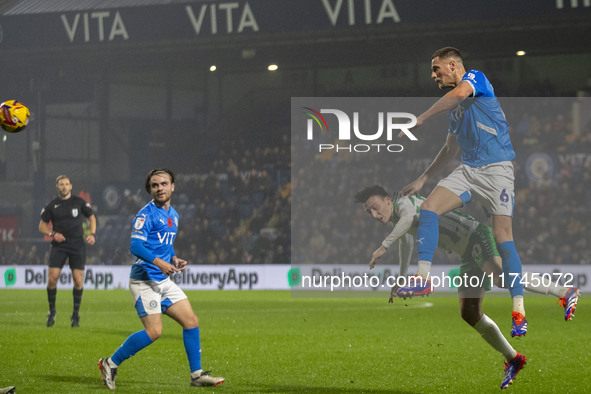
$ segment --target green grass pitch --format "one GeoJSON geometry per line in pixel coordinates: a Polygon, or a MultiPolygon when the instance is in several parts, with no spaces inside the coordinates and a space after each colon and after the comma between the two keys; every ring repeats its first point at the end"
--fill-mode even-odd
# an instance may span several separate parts
{"type": "MultiPolygon", "coordinates": [[[[215,389],[189,387],[189,370],[182,342],[182,329],[169,318],[165,318],[163,334],[159,340],[121,365],[116,381],[118,393],[183,393],[187,392],[252,393],[477,393],[498,392],[503,373],[502,358],[484,342],[476,332],[460,319],[457,298],[436,297],[387,303],[387,295],[381,298],[292,298],[290,292],[255,291],[188,291],[188,296],[200,319],[203,367],[228,380],[215,389]]],[[[131,333],[143,328],[133,309],[131,295],[125,290],[84,292],[79,329],[71,329],[69,319],[72,306],[72,292],[64,289],[58,291],[56,326],[45,328],[47,306],[45,290],[0,290],[0,387],[15,385],[18,393],[96,393],[109,391],[102,383],[97,365],[98,358],[110,355],[131,333]]],[[[529,362],[508,391],[518,393],[585,393],[591,390],[591,362],[590,351],[591,313],[582,297],[575,320],[565,323],[562,308],[549,297],[527,297],[526,302],[529,332],[523,339],[509,339],[515,348],[527,356],[529,362]]],[[[499,324],[504,334],[509,334],[511,304],[508,294],[484,299],[484,311],[499,324]]]]}

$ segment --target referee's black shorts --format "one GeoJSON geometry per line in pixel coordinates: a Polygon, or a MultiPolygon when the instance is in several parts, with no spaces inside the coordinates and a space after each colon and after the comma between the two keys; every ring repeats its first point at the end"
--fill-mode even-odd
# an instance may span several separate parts
{"type": "Polygon", "coordinates": [[[49,262],[48,264],[50,268],[58,268],[62,269],[67,259],[71,270],[78,269],[83,271],[85,267],[86,255],[86,250],[85,246],[77,248],[66,248],[52,245],[50,251],[49,262]]]}

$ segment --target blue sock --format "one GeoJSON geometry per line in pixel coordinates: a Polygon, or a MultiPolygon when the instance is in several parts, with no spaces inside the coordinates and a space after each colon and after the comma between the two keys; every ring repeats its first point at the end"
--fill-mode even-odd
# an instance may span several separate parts
{"type": "Polygon", "coordinates": [[[505,283],[509,289],[511,297],[519,296],[523,296],[523,285],[521,281],[522,273],[522,265],[516,249],[514,241],[507,241],[498,245],[499,250],[502,260],[502,266],[505,283]],[[517,272],[518,276],[508,274],[517,272]]]}
{"type": "Polygon", "coordinates": [[[201,356],[200,337],[199,326],[191,329],[183,329],[183,340],[190,367],[190,372],[202,369],[201,362],[201,356]]]}
{"type": "Polygon", "coordinates": [[[439,229],[438,225],[439,215],[431,211],[421,209],[420,214],[419,226],[417,232],[417,243],[418,259],[431,262],[438,243],[439,233],[439,229]]]}
{"type": "Polygon", "coordinates": [[[152,343],[152,339],[150,338],[145,330],[142,330],[130,335],[126,340],[117,350],[111,357],[111,361],[118,365],[120,365],[123,361],[136,354],[136,353],[152,343]]]}

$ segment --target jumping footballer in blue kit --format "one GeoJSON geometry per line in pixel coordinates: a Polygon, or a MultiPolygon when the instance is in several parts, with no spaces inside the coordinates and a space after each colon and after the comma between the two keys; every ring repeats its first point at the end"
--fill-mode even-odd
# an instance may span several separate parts
{"type": "MultiPolygon", "coordinates": [[[[512,218],[514,198],[514,178],[512,160],[516,157],[510,141],[507,122],[491,85],[483,73],[477,70],[465,71],[460,51],[452,47],[438,49],[432,56],[431,76],[441,89],[448,88],[452,89],[425,112],[417,117],[416,128],[433,116],[449,110],[449,131],[444,145],[424,173],[400,192],[407,197],[419,192],[427,180],[447,165],[461,149],[461,164],[447,177],[441,180],[421,206],[419,226],[417,232],[418,268],[417,275],[426,280],[415,289],[399,289],[407,296],[414,293],[425,294],[425,289],[432,288],[428,278],[432,260],[439,238],[439,216],[468,203],[474,197],[480,200],[492,220],[493,235],[502,259],[503,274],[513,300],[512,325],[511,336],[524,336],[528,330],[523,301],[523,291],[521,262],[515,247],[512,231],[512,218]]],[[[518,353],[516,357],[506,361],[505,374],[501,388],[506,388],[526,363],[526,357],[518,353]]],[[[490,328],[485,324],[477,324],[482,335],[490,328]]],[[[478,305],[478,298],[464,300],[478,305]]]]}
{"type": "Polygon", "coordinates": [[[479,167],[490,164],[511,161],[516,157],[510,140],[509,129],[504,114],[496,97],[492,86],[484,74],[477,70],[470,70],[464,74],[461,83],[466,82],[473,90],[472,95],[463,101],[455,108],[449,112],[449,133],[455,136],[461,149],[461,161],[471,167],[479,167]]]}
{"type": "Polygon", "coordinates": [[[135,308],[145,329],[132,334],[110,357],[99,359],[99,366],[104,384],[110,389],[116,389],[115,378],[119,365],[124,361],[152,343],[161,336],[162,328],[162,313],[167,315],[183,326],[183,340],[191,373],[191,386],[216,386],[224,382],[224,378],[211,376],[202,370],[199,325],[198,320],[185,293],[168,277],[175,272],[183,271],[187,265],[186,261],[177,257],[174,251],[173,242],[178,231],[179,215],[170,204],[170,199],[175,187],[175,174],[170,170],[165,168],[151,170],[145,181],[145,189],[154,199],[140,210],[133,220],[130,250],[137,258],[131,269],[130,276],[130,290],[134,298],[135,308]]]}

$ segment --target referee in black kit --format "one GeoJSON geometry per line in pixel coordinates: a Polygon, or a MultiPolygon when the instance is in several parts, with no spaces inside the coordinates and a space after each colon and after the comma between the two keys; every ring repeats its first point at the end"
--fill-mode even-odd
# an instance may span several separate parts
{"type": "Polygon", "coordinates": [[[74,285],[73,292],[73,312],[71,316],[71,327],[79,327],[79,311],[82,297],[86,256],[85,242],[92,246],[95,242],[96,222],[91,205],[81,198],[71,194],[72,185],[68,176],[61,175],[56,178],[56,186],[58,193],[58,197],[50,202],[41,212],[41,220],[39,224],[39,231],[52,238],[50,254],[48,263],[49,267],[47,290],[49,305],[46,327],[54,326],[56,311],[55,305],[57,290],[57,283],[63,267],[67,259],[71,268],[74,285]],[[89,221],[91,234],[84,239],[83,223],[87,217],[89,221]],[[51,220],[52,230],[48,227],[51,220]]]}

